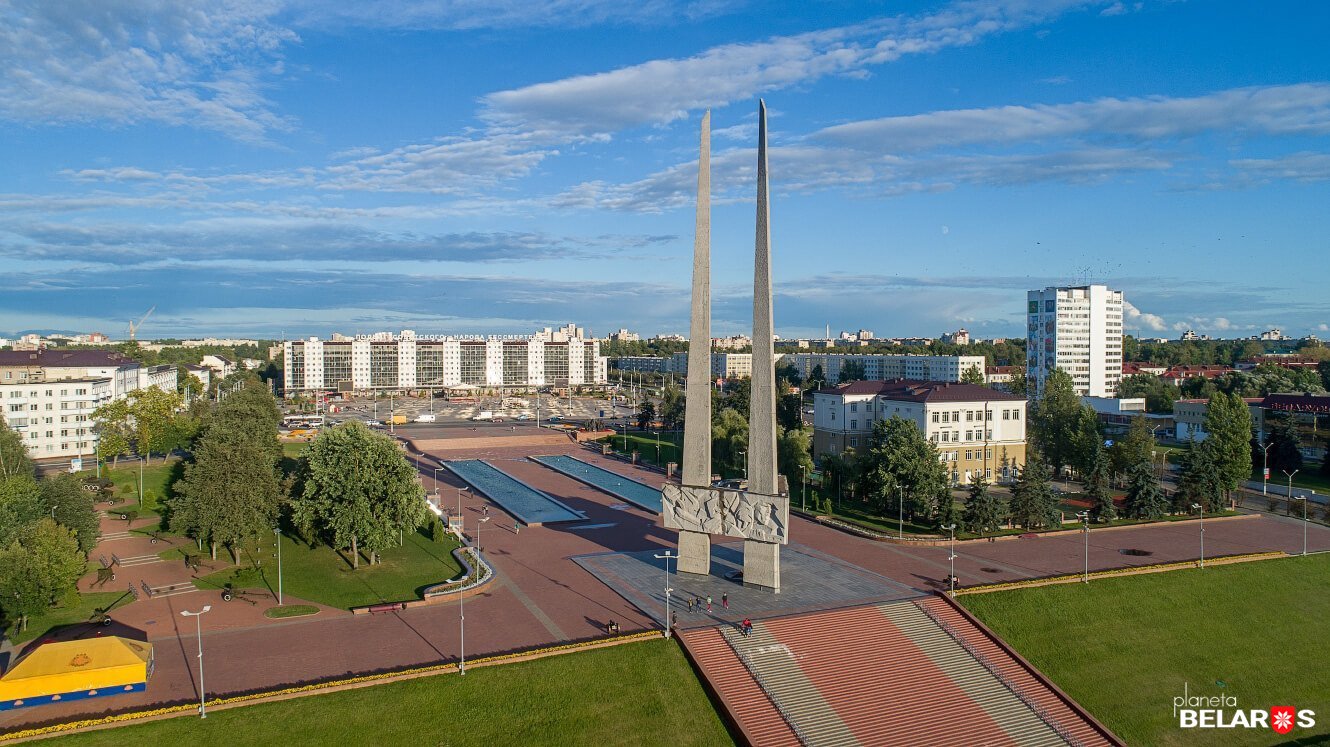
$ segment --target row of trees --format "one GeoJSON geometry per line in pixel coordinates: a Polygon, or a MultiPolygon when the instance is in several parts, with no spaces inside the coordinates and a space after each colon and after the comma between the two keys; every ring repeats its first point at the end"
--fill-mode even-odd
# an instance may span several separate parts
{"type": "Polygon", "coordinates": [[[6,622],[25,629],[30,618],[77,594],[76,584],[86,569],[88,554],[96,544],[99,534],[99,521],[91,495],[75,475],[63,474],[37,481],[34,466],[19,435],[0,419],[0,613],[6,622]]]}

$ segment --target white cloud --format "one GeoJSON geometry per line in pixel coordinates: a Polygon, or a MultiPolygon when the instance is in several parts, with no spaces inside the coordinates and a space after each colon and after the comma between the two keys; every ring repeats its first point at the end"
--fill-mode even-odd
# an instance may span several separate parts
{"type": "Polygon", "coordinates": [[[1265,159],[1238,159],[1230,161],[1230,165],[1238,169],[1248,177],[1260,181],[1266,181],[1272,179],[1284,179],[1302,182],[1316,182],[1330,179],[1330,153],[1301,152],[1277,158],[1265,159]]]}
{"type": "Polygon", "coordinates": [[[961,0],[929,14],[881,19],[861,24],[760,41],[717,46],[690,57],[655,60],[607,72],[577,76],[494,93],[483,98],[482,119],[502,128],[547,128],[561,132],[606,133],[643,125],[658,125],[685,118],[690,111],[742,101],[766,92],[804,84],[832,75],[859,74],[872,67],[910,55],[933,53],[945,48],[974,44],[985,37],[1042,22],[1074,7],[1092,4],[1082,0],[961,0]]]}
{"type": "Polygon", "coordinates": [[[618,0],[449,0],[381,0],[371,3],[333,3],[316,0],[297,0],[291,4],[291,11],[302,26],[331,27],[463,30],[485,28],[550,27],[562,28],[624,23],[636,24],[693,20],[722,14],[742,4],[736,0],[695,0],[687,3],[670,0],[637,0],[633,2],[618,0]]]}
{"type": "Polygon", "coordinates": [[[1153,331],[1165,331],[1170,328],[1161,316],[1142,312],[1130,303],[1124,301],[1124,312],[1126,316],[1124,323],[1125,328],[1138,330],[1143,329],[1153,331]]]}
{"type": "Polygon", "coordinates": [[[280,65],[280,47],[298,40],[293,32],[273,22],[277,4],[256,0],[11,0],[0,7],[0,118],[27,123],[106,123],[124,125],[151,122],[217,131],[241,141],[263,142],[271,131],[290,128],[289,121],[274,113],[263,92],[265,78],[280,65]]]}
{"type": "Polygon", "coordinates": [[[1057,105],[1005,106],[981,109],[953,110],[853,122],[829,127],[809,136],[813,139],[872,151],[901,152],[979,144],[1005,144],[1067,138],[1129,139],[1138,142],[1187,137],[1210,131],[1286,135],[1330,135],[1330,83],[1307,83],[1294,85],[1231,89],[1201,96],[1182,98],[1156,96],[1125,99],[1111,98],[1057,105]]]}

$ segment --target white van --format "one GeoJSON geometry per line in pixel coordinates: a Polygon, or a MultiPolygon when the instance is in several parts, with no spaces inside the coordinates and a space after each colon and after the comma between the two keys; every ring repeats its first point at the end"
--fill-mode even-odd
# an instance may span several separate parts
{"type": "Polygon", "coordinates": [[[424,413],[417,416],[413,421],[417,423],[435,423],[438,417],[432,413],[424,413]]]}

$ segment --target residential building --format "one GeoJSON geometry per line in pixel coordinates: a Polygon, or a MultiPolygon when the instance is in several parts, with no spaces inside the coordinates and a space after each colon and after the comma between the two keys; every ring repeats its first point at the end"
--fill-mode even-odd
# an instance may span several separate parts
{"type": "Polygon", "coordinates": [[[938,356],[895,354],[839,354],[805,353],[784,354],[780,363],[792,365],[797,369],[801,377],[806,379],[817,365],[821,367],[828,384],[840,384],[840,373],[847,362],[853,361],[863,365],[866,379],[877,381],[900,379],[922,381],[959,382],[963,374],[973,366],[982,371],[986,368],[985,356],[938,356]]]}
{"type": "Polygon", "coordinates": [[[1141,362],[1123,362],[1122,371],[1123,376],[1147,374],[1157,376],[1161,376],[1169,369],[1163,365],[1141,362]]]}
{"type": "MultiPolygon", "coordinates": [[[[1173,403],[1173,417],[1175,432],[1175,438],[1179,441],[1203,441],[1209,436],[1203,427],[1208,410],[1208,399],[1179,399],[1173,403]]],[[[1253,430],[1257,433],[1265,433],[1265,412],[1262,406],[1264,398],[1244,398],[1252,417],[1253,430]]]]}
{"type": "Polygon", "coordinates": [[[728,350],[738,350],[751,347],[752,341],[750,337],[741,335],[735,335],[733,336],[718,338],[712,338],[712,349],[721,351],[728,350]]]}
{"type": "Polygon", "coordinates": [[[1262,341],[1284,341],[1291,338],[1286,337],[1280,328],[1275,328],[1262,332],[1257,336],[1251,339],[1258,339],[1262,341]]]}
{"type": "MultiPolygon", "coordinates": [[[[712,352],[711,357],[711,377],[723,379],[750,378],[752,374],[752,353],[732,353],[712,352]]],[[[673,354],[669,361],[665,370],[682,376],[687,375],[688,353],[682,352],[673,354]]],[[[783,356],[778,354],[774,357],[776,361],[782,360],[783,356]]]]}
{"type": "Polygon", "coordinates": [[[624,328],[618,330],[607,335],[610,341],[621,342],[633,342],[641,340],[639,335],[624,328]]]}
{"type": "Polygon", "coordinates": [[[34,459],[64,459],[95,453],[96,437],[92,429],[91,413],[98,407],[142,387],[155,386],[167,391],[176,390],[176,371],[173,365],[145,367],[115,350],[83,349],[42,349],[27,351],[0,351],[0,410],[9,426],[19,433],[34,459]]]}
{"type": "Polygon", "coordinates": [[[657,373],[664,373],[672,369],[670,358],[647,356],[622,356],[609,359],[608,365],[611,370],[657,373]]]}
{"type": "Polygon", "coordinates": [[[1113,397],[1122,373],[1122,344],[1123,294],[1101,284],[1076,287],[1052,287],[1028,292],[1027,314],[1028,330],[1027,355],[1027,381],[1031,396],[1041,396],[1047,378],[1054,370],[1061,369],[1071,376],[1075,390],[1080,396],[1113,397]]]}
{"type": "Polygon", "coordinates": [[[1093,409],[1106,434],[1116,434],[1125,432],[1134,418],[1142,416],[1152,420],[1152,426],[1157,426],[1164,431],[1158,435],[1167,437],[1172,434],[1173,424],[1170,416],[1147,413],[1146,398],[1086,397],[1080,397],[1082,404],[1089,406],[1093,409]]]}
{"type": "Polygon", "coordinates": [[[961,346],[970,344],[970,335],[966,329],[962,328],[955,332],[943,334],[942,339],[943,343],[961,346]]]}
{"type": "Polygon", "coordinates": [[[898,416],[913,423],[935,445],[953,485],[964,485],[981,475],[994,482],[1011,482],[1026,459],[1026,401],[1023,397],[972,384],[897,379],[889,381],[858,381],[820,390],[814,394],[814,424],[813,451],[817,460],[828,454],[840,454],[847,449],[861,450],[867,447],[875,423],[898,416]]]}
{"type": "Polygon", "coordinates": [[[1203,378],[1212,380],[1237,370],[1231,367],[1219,365],[1200,365],[1196,366],[1181,365],[1169,367],[1160,377],[1180,387],[1183,382],[1191,378],[1203,378]]]}
{"type": "Polygon", "coordinates": [[[1190,329],[1188,329],[1178,338],[1182,341],[1207,341],[1211,339],[1209,335],[1201,335],[1190,329]]]}
{"type": "Polygon", "coordinates": [[[185,364],[182,367],[188,375],[195,377],[202,385],[204,392],[207,392],[210,386],[212,374],[212,369],[203,366],[191,364],[185,364]]]}
{"type": "Polygon", "coordinates": [[[987,366],[984,371],[985,375],[985,381],[987,385],[1000,391],[1009,392],[1013,379],[1018,371],[1019,367],[1015,366],[987,366]]]}
{"type": "Polygon", "coordinates": [[[219,355],[204,355],[201,360],[200,365],[211,369],[219,379],[223,379],[235,373],[238,368],[236,362],[225,356],[219,355]]]}
{"type": "Polygon", "coordinates": [[[315,338],[284,343],[285,392],[318,391],[368,392],[374,391],[439,390],[453,388],[507,388],[522,389],[538,386],[577,386],[605,384],[607,360],[599,354],[599,341],[582,337],[584,329],[571,325],[555,330],[547,328],[527,336],[468,336],[418,335],[409,329],[383,339],[383,332],[342,342],[315,338]]]}
{"type": "Polygon", "coordinates": [[[666,335],[657,335],[649,338],[649,341],[674,342],[687,342],[687,338],[685,336],[678,334],[668,334],[666,335]]]}
{"type": "Polygon", "coordinates": [[[230,347],[243,346],[250,346],[257,347],[260,341],[249,339],[240,339],[202,338],[204,339],[182,340],[180,345],[184,347],[197,347],[220,346],[230,347]]]}

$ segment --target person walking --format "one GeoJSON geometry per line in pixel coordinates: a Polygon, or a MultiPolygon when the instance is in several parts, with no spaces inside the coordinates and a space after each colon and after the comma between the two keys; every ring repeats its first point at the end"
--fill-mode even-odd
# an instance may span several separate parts
{"type": "Polygon", "coordinates": [[[712,612],[712,598],[709,594],[706,598],[706,608],[708,613],[712,612]]]}
{"type": "Polygon", "coordinates": [[[727,610],[729,609],[728,600],[728,594],[723,592],[722,597],[722,605],[723,609],[727,610]]]}
{"type": "Polygon", "coordinates": [[[694,602],[692,598],[687,598],[687,609],[690,614],[694,612],[694,602]]]}

